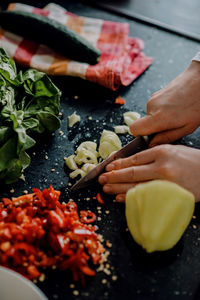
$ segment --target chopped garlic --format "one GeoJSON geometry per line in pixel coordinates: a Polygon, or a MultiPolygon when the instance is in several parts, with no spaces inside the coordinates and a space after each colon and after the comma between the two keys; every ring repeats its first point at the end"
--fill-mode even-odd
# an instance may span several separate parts
{"type": "Polygon", "coordinates": [[[126,125],[117,125],[119,126],[115,126],[114,129],[115,133],[118,134],[124,134],[129,133],[129,127],[126,125]]]}
{"type": "Polygon", "coordinates": [[[70,128],[74,126],[77,122],[80,122],[80,116],[76,114],[76,113],[75,111],[72,115],[68,116],[68,124],[70,128]]]}
{"type": "Polygon", "coordinates": [[[81,169],[86,173],[87,173],[93,169],[96,165],[94,164],[89,163],[85,163],[82,167],[81,169]]]}
{"type": "Polygon", "coordinates": [[[84,149],[92,151],[96,151],[97,145],[95,142],[89,141],[84,141],[86,142],[82,142],[76,150],[75,152],[76,154],[82,150],[84,149]]]}
{"type": "Polygon", "coordinates": [[[129,126],[135,121],[139,119],[140,119],[141,115],[139,113],[131,111],[127,111],[129,112],[125,112],[123,115],[124,119],[124,123],[128,126],[129,126]]]}
{"type": "Polygon", "coordinates": [[[70,155],[69,157],[65,158],[65,163],[69,169],[74,170],[78,169],[78,167],[74,159],[75,157],[75,155],[70,155]]]}
{"type": "Polygon", "coordinates": [[[103,130],[100,140],[99,151],[100,156],[104,159],[105,159],[113,152],[121,149],[122,145],[121,146],[121,142],[119,138],[116,134],[116,133],[111,131],[105,130],[103,130]]]}
{"type": "Polygon", "coordinates": [[[70,178],[72,178],[73,179],[79,175],[81,175],[81,177],[85,176],[86,174],[83,170],[79,169],[77,169],[75,170],[69,174],[70,178]]]}
{"type": "Polygon", "coordinates": [[[97,158],[98,156],[98,152],[96,151],[89,151],[91,150],[82,149],[82,150],[78,152],[78,153],[75,157],[74,159],[77,164],[80,165],[84,163],[91,163],[96,165],[98,163],[97,158]]]}

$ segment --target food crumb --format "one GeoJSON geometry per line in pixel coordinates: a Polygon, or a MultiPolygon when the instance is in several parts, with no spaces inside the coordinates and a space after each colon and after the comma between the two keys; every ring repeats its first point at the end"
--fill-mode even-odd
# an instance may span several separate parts
{"type": "Polygon", "coordinates": [[[45,159],[48,160],[48,156],[46,155],[45,154],[45,159]]]}
{"type": "Polygon", "coordinates": [[[63,135],[64,134],[62,130],[60,130],[59,133],[59,135],[63,135]]]}
{"type": "Polygon", "coordinates": [[[107,279],[102,279],[101,283],[102,281],[102,284],[106,284],[107,283],[107,279]]]}
{"type": "Polygon", "coordinates": [[[76,297],[77,296],[79,295],[79,291],[78,290],[74,290],[73,293],[76,297]]]}
{"type": "Polygon", "coordinates": [[[26,190],[22,191],[25,193],[23,194],[28,194],[28,191],[26,190]]]}
{"type": "Polygon", "coordinates": [[[69,288],[70,287],[72,289],[76,288],[75,287],[75,285],[74,284],[70,284],[69,288]]]}
{"type": "Polygon", "coordinates": [[[71,184],[69,181],[68,186],[72,186],[72,182],[71,184]]]}
{"type": "Polygon", "coordinates": [[[92,120],[92,116],[89,116],[88,119],[91,120],[92,120]]]}
{"type": "Polygon", "coordinates": [[[74,99],[78,99],[79,98],[76,94],[74,97],[74,99]]]}
{"type": "Polygon", "coordinates": [[[62,116],[63,115],[62,112],[59,112],[59,116],[62,116]]]}
{"type": "Polygon", "coordinates": [[[52,167],[51,172],[55,172],[55,169],[53,168],[52,167]]]}
{"type": "Polygon", "coordinates": [[[106,210],[105,213],[108,214],[111,212],[108,210],[106,210]]]}
{"type": "Polygon", "coordinates": [[[39,281],[42,282],[45,280],[45,274],[41,274],[39,278],[39,281]]]}
{"type": "Polygon", "coordinates": [[[196,216],[194,214],[192,218],[195,219],[196,219],[196,216]]]}
{"type": "Polygon", "coordinates": [[[112,272],[108,269],[106,268],[105,267],[103,271],[106,275],[110,275],[111,273],[112,272]]]}
{"type": "Polygon", "coordinates": [[[12,189],[11,188],[10,193],[14,193],[14,191],[16,190],[12,189]]]}
{"type": "Polygon", "coordinates": [[[197,226],[194,224],[192,225],[193,229],[197,229],[197,226]]]}
{"type": "Polygon", "coordinates": [[[111,242],[107,240],[106,242],[106,246],[110,248],[112,247],[112,243],[111,242]]]}
{"type": "Polygon", "coordinates": [[[115,275],[113,275],[112,278],[113,281],[116,281],[117,280],[117,276],[115,275]]]}
{"type": "Polygon", "coordinates": [[[97,220],[100,221],[101,221],[101,217],[97,217],[97,220]]]}

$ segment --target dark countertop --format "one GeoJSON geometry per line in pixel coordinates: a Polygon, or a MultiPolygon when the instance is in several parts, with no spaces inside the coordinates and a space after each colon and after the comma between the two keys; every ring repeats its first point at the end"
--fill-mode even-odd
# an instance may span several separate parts
{"type": "MultiPolygon", "coordinates": [[[[189,0],[191,1],[183,0],[170,0],[166,1],[156,0],[97,0],[95,1],[91,0],[87,0],[92,5],[96,5],[110,10],[114,9],[118,13],[124,14],[130,17],[138,17],[144,20],[149,20],[159,24],[160,23],[173,27],[181,31],[189,32],[200,37],[199,32],[200,24],[200,20],[199,16],[200,12],[200,2],[197,0],[189,0]]],[[[87,1],[84,0],[82,2],[87,1]]]]}
{"type": "MultiPolygon", "coordinates": [[[[122,87],[115,93],[104,88],[80,79],[72,78],[54,78],[54,82],[60,87],[63,93],[61,102],[62,122],[62,136],[57,132],[51,137],[45,136],[31,152],[32,163],[25,173],[26,182],[19,181],[8,188],[1,187],[1,196],[10,195],[9,190],[14,187],[16,197],[27,190],[31,193],[31,188],[35,187],[43,189],[51,184],[62,192],[61,198],[66,200],[73,196],[79,207],[97,212],[95,200],[88,201],[84,198],[94,196],[100,187],[96,186],[74,196],[67,190],[68,176],[65,172],[63,157],[72,154],[76,146],[85,140],[98,139],[103,128],[108,129],[121,123],[123,111],[134,110],[145,115],[146,102],[153,92],[163,87],[171,80],[186,68],[191,59],[198,50],[199,44],[193,41],[164,32],[129,20],[131,35],[141,37],[145,42],[145,53],[154,58],[154,63],[141,77],[128,87],[122,87]],[[81,124],[70,131],[67,127],[67,116],[75,111],[81,115],[81,124]],[[126,99],[126,104],[120,108],[114,105],[113,101],[119,94],[126,99]],[[79,96],[78,100],[73,99],[75,95],[79,96]],[[88,120],[89,116],[93,116],[93,120],[88,120]],[[45,155],[48,155],[49,159],[45,161],[45,155]],[[55,173],[51,172],[51,168],[55,168],[55,173]],[[114,123],[109,122],[111,116],[114,123]]],[[[57,299],[79,299],[114,300],[123,298],[127,300],[145,300],[149,299],[160,300],[200,299],[200,292],[199,288],[200,280],[200,208],[197,204],[195,213],[198,219],[193,219],[182,239],[172,250],[161,253],[146,254],[133,240],[126,230],[126,223],[124,213],[124,205],[111,202],[113,197],[106,197],[106,204],[102,209],[102,220],[97,222],[101,234],[113,244],[109,258],[109,263],[112,269],[112,274],[118,277],[117,281],[112,281],[111,277],[99,271],[94,278],[90,278],[85,286],[75,285],[80,294],[75,297],[70,288],[71,278],[68,273],[55,271],[47,272],[45,281],[38,285],[50,300],[57,299]],[[108,279],[106,284],[100,283],[103,278],[108,279]],[[197,229],[192,228],[193,223],[197,225],[197,229]],[[106,215],[105,210],[110,210],[110,214],[106,215]]],[[[102,18],[115,21],[127,22],[127,19],[107,13],[73,1],[56,1],[71,11],[84,16],[102,18]]],[[[199,129],[195,133],[183,139],[181,143],[200,148],[199,129]]],[[[48,1],[37,1],[39,7],[44,6],[48,1]]],[[[28,3],[37,5],[35,0],[28,3]]],[[[2,1],[1,7],[8,1],[2,1]]],[[[123,143],[127,141],[124,136],[123,143]]]]}

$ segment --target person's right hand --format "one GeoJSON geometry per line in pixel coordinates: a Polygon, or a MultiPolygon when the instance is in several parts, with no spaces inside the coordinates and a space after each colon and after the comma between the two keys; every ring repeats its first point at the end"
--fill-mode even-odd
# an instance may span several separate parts
{"type": "Polygon", "coordinates": [[[143,135],[148,135],[156,133],[150,144],[150,147],[161,144],[170,143],[178,139],[195,131],[200,124],[200,62],[193,61],[187,69],[164,88],[154,93],[147,103],[147,115],[131,124],[130,129],[134,136],[143,135]]]}

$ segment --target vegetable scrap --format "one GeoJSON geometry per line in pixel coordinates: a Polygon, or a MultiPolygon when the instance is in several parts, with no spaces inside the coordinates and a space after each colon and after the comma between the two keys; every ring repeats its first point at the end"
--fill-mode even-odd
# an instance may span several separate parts
{"type": "Polygon", "coordinates": [[[100,140],[99,151],[100,156],[104,159],[108,158],[108,156],[112,154],[115,151],[117,151],[121,149],[122,145],[120,140],[118,136],[113,132],[109,130],[103,130],[100,140]]]}
{"type": "Polygon", "coordinates": [[[90,276],[97,274],[91,266],[97,265],[101,265],[105,262],[106,252],[101,242],[100,237],[96,232],[96,226],[91,225],[96,219],[96,215],[90,211],[81,211],[79,216],[76,203],[71,200],[67,203],[63,202],[59,203],[60,191],[55,190],[51,185],[50,187],[41,191],[35,188],[31,194],[27,194],[11,199],[5,198],[1,199],[0,206],[0,265],[10,268],[20,273],[29,279],[34,280],[42,278],[44,281],[44,268],[48,268],[64,270],[71,270],[74,282],[80,280],[84,285],[85,281],[85,275],[90,276]]]}
{"type": "Polygon", "coordinates": [[[105,204],[103,199],[102,198],[101,194],[99,193],[97,193],[96,197],[93,197],[93,199],[96,199],[99,203],[103,205],[104,204],[105,204]]]}
{"type": "Polygon", "coordinates": [[[123,115],[124,119],[124,123],[128,126],[130,126],[132,123],[141,118],[141,115],[137,112],[131,111],[127,111],[129,112],[125,112],[123,115]]]}
{"type": "Polygon", "coordinates": [[[115,100],[115,104],[124,105],[126,102],[126,100],[121,97],[117,97],[115,100]]]}
{"type": "Polygon", "coordinates": [[[66,166],[71,170],[74,170],[68,175],[73,179],[79,175],[82,177],[86,175],[90,171],[99,163],[104,159],[108,157],[113,152],[118,150],[122,148],[121,142],[119,138],[115,132],[107,130],[103,130],[100,140],[98,152],[97,149],[97,143],[90,141],[86,141],[80,144],[76,150],[74,154],[64,158],[66,166]]]}
{"type": "Polygon", "coordinates": [[[80,122],[80,115],[77,115],[75,111],[72,115],[68,116],[68,124],[69,128],[72,128],[76,123],[80,122]]]}

